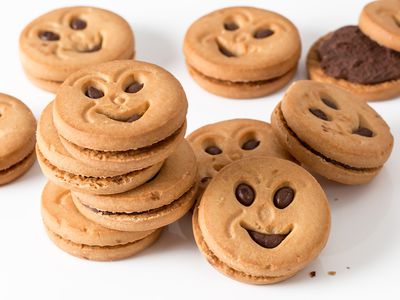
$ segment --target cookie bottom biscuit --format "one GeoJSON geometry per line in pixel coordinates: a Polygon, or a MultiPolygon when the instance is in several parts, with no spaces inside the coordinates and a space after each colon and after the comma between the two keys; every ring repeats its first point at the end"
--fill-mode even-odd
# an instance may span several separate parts
{"type": "Polygon", "coordinates": [[[282,144],[286,146],[288,151],[299,161],[310,167],[310,169],[327,178],[341,183],[353,185],[366,183],[370,181],[378,174],[382,167],[370,168],[357,168],[340,163],[322,155],[299,139],[296,134],[288,126],[282,112],[280,104],[279,103],[272,114],[271,123],[276,135],[282,144]]]}
{"type": "Polygon", "coordinates": [[[323,40],[329,37],[329,33],[315,42],[311,47],[307,56],[306,64],[309,78],[316,81],[334,84],[352,92],[361,97],[367,101],[371,101],[386,100],[400,95],[400,80],[394,80],[376,84],[363,84],[355,83],[342,79],[338,79],[327,75],[321,67],[318,53],[318,49],[323,40]]]}
{"type": "Polygon", "coordinates": [[[74,193],[73,198],[75,205],[82,215],[83,215],[90,220],[108,228],[121,231],[139,231],[150,230],[164,226],[174,222],[179,219],[187,213],[193,205],[195,200],[195,196],[197,191],[197,186],[192,186],[184,195],[167,205],[162,206],[162,207],[141,212],[136,212],[118,213],[103,211],[85,205],[80,202],[78,197],[74,193]]]}
{"type": "Polygon", "coordinates": [[[245,283],[262,285],[265,284],[271,284],[283,281],[295,275],[296,273],[291,274],[286,276],[279,276],[275,277],[269,276],[257,276],[246,273],[235,269],[229,266],[223,262],[210,250],[205,241],[201,232],[198,221],[198,207],[196,207],[193,213],[192,220],[193,232],[196,244],[200,250],[206,258],[209,263],[219,271],[225,275],[231,278],[245,283]]]}
{"type": "Polygon", "coordinates": [[[0,185],[2,185],[10,182],[16,179],[21,176],[31,168],[35,161],[35,151],[32,151],[30,154],[21,161],[4,170],[0,170],[0,185]]]}
{"type": "Polygon", "coordinates": [[[122,175],[111,177],[88,177],[70,173],[60,169],[53,165],[43,156],[38,147],[36,147],[36,152],[39,164],[43,172],[47,178],[56,184],[70,190],[80,191],[97,194],[110,194],[121,193],[134,188],[144,183],[153,177],[160,169],[162,165],[162,162],[144,169],[135,171],[122,175]]]}
{"type": "Polygon", "coordinates": [[[50,238],[56,246],[57,246],[62,250],[74,256],[85,259],[97,261],[110,261],[122,259],[130,257],[147,248],[157,241],[162,232],[162,228],[155,231],[144,238],[133,242],[121,245],[111,246],[92,246],[81,244],[77,244],[73,242],[63,238],[46,228],[47,233],[50,238]]]}
{"type": "Polygon", "coordinates": [[[25,74],[29,81],[30,81],[36,86],[44,90],[52,93],[56,93],[58,89],[61,85],[64,82],[62,81],[54,81],[43,79],[36,77],[28,72],[27,70],[23,70],[25,71],[25,74]]]}
{"type": "Polygon", "coordinates": [[[247,82],[236,82],[220,80],[206,76],[187,64],[188,69],[190,74],[197,83],[206,90],[214,94],[224,97],[237,99],[256,98],[265,96],[275,92],[285,86],[295,75],[297,70],[297,66],[293,68],[280,77],[266,80],[247,82]]]}

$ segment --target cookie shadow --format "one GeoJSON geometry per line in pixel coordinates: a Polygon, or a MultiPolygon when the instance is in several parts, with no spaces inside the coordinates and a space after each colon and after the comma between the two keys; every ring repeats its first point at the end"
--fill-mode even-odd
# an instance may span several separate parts
{"type": "Polygon", "coordinates": [[[168,37],[169,35],[164,33],[161,31],[157,31],[152,28],[144,27],[135,27],[135,42],[136,52],[135,59],[152,63],[168,68],[170,66],[175,65],[180,56],[181,52],[173,42],[168,37]]]}
{"type": "Polygon", "coordinates": [[[397,180],[384,168],[379,175],[370,183],[357,186],[348,186],[329,181],[323,178],[317,177],[328,197],[331,209],[331,232],[328,242],[319,257],[292,278],[286,281],[287,285],[308,282],[333,280],[336,276],[356,276],[369,270],[393,253],[394,245],[390,237],[396,222],[395,205],[394,184],[397,180]],[[310,272],[316,271],[316,276],[311,279],[310,272]],[[337,273],[335,275],[329,274],[332,270],[337,273]]]}

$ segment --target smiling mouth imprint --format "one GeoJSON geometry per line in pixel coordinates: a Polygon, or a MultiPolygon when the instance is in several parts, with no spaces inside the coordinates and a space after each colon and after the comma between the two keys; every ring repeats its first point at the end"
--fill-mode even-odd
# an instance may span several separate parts
{"type": "Polygon", "coordinates": [[[267,234],[248,229],[246,229],[246,230],[253,241],[264,248],[271,249],[276,247],[280,245],[283,240],[291,233],[289,232],[286,234],[267,234]]]}
{"type": "Polygon", "coordinates": [[[81,50],[79,49],[75,50],[80,53],[91,53],[96,52],[102,49],[103,38],[100,38],[100,42],[97,44],[91,47],[91,48],[81,50]]]}
{"type": "Polygon", "coordinates": [[[98,114],[104,115],[105,116],[110,119],[118,122],[131,123],[132,123],[138,120],[142,117],[142,114],[136,114],[136,113],[126,118],[116,118],[107,114],[98,112],[98,114]]]}

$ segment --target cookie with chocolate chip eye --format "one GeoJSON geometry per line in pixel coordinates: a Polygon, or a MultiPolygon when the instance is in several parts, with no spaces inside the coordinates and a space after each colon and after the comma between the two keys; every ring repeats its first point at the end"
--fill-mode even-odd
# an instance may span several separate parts
{"type": "Polygon", "coordinates": [[[274,132],[284,147],[300,162],[310,170],[334,181],[349,185],[366,183],[372,180],[379,172],[389,157],[393,147],[393,137],[387,124],[377,112],[364,101],[353,94],[334,85],[312,81],[303,80],[293,83],[273,112],[271,119],[274,132]]]}
{"type": "Polygon", "coordinates": [[[222,273],[236,280],[252,284],[269,284],[285,280],[293,276],[317,257],[326,244],[330,229],[330,211],[325,193],[316,180],[304,169],[289,161],[271,157],[250,157],[232,163],[219,172],[205,191],[200,205],[196,207],[193,216],[193,229],[195,240],[201,252],[212,266],[222,273]]]}
{"type": "Polygon", "coordinates": [[[97,7],[67,7],[54,10],[39,17],[26,26],[21,34],[19,43],[21,62],[28,78],[36,85],[48,91],[55,92],[68,75],[84,67],[118,59],[130,59],[134,57],[134,36],[129,24],[120,16],[112,12],[97,7]]]}
{"type": "Polygon", "coordinates": [[[270,125],[262,121],[250,119],[232,119],[206,125],[192,132],[187,138],[193,149],[196,155],[198,163],[198,177],[199,185],[198,198],[200,198],[202,193],[211,179],[225,166],[239,159],[252,156],[272,156],[284,159],[294,160],[291,156],[279,142],[275,136],[270,125]]]}
{"type": "Polygon", "coordinates": [[[255,98],[270,94],[280,89],[290,81],[296,73],[297,65],[301,51],[301,43],[298,31],[291,21],[276,13],[253,7],[228,7],[210,13],[202,17],[193,23],[186,33],[184,41],[183,50],[189,72],[196,82],[209,92],[228,98],[255,98]]]}

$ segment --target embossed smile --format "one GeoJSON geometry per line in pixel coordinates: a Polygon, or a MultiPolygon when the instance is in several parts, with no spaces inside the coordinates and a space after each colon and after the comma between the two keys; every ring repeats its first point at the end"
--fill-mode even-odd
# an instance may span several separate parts
{"type": "Polygon", "coordinates": [[[244,228],[246,230],[253,241],[264,248],[271,249],[276,247],[280,245],[283,240],[289,235],[291,231],[286,234],[267,234],[244,228]]]}

